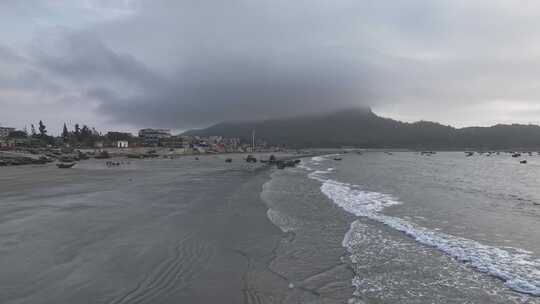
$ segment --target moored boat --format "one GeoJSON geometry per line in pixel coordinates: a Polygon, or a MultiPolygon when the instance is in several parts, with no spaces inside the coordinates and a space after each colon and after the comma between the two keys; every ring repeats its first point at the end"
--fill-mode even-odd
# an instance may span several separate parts
{"type": "Polygon", "coordinates": [[[77,163],[60,163],[56,164],[58,168],[63,169],[71,168],[77,163]]]}

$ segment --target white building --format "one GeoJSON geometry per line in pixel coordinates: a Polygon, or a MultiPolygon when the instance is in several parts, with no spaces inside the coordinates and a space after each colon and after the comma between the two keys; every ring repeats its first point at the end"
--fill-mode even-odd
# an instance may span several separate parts
{"type": "Polygon", "coordinates": [[[114,142],[114,147],[119,148],[128,148],[129,144],[130,143],[126,140],[119,140],[114,142]]]}

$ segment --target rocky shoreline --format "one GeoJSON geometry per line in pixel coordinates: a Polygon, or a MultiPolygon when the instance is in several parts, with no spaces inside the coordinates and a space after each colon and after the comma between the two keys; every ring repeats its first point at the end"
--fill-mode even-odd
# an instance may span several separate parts
{"type": "MultiPolygon", "coordinates": [[[[193,156],[197,157],[205,155],[218,155],[216,154],[181,154],[168,150],[145,149],[131,150],[93,150],[43,149],[35,150],[26,150],[13,152],[9,151],[0,151],[0,167],[7,166],[38,165],[43,165],[54,162],[65,163],[73,163],[90,159],[128,158],[131,159],[144,159],[163,158],[170,159],[193,156]]],[[[289,157],[277,159],[272,155],[267,159],[258,159],[251,155],[246,153],[245,161],[250,162],[260,162],[269,165],[274,165],[281,169],[288,167],[295,167],[299,162],[299,158],[315,155],[314,153],[291,152],[289,157]]],[[[258,152],[253,155],[259,155],[265,152],[258,152]]]]}

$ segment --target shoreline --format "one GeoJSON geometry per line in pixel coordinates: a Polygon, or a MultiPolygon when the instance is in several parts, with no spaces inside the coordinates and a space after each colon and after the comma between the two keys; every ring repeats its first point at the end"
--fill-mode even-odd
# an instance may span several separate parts
{"type": "MultiPolygon", "coordinates": [[[[347,215],[327,203],[323,195],[311,179],[307,178],[307,172],[301,168],[290,170],[275,170],[271,172],[270,179],[264,186],[261,196],[266,205],[269,220],[282,231],[283,236],[277,248],[271,264],[272,270],[278,272],[289,281],[287,303],[350,303],[354,289],[351,284],[354,272],[348,260],[343,258],[348,254],[342,244],[343,236],[349,227],[338,221],[327,222],[321,225],[319,211],[326,215],[333,214],[337,219],[347,215]],[[300,189],[294,186],[298,185],[300,189]]],[[[364,303],[355,298],[355,303],[364,303]]]]}
{"type": "Polygon", "coordinates": [[[152,149],[138,150],[138,147],[131,150],[119,149],[84,150],[75,150],[69,153],[55,153],[57,154],[47,153],[33,154],[24,152],[4,151],[0,151],[0,167],[20,166],[29,165],[45,165],[48,163],[75,163],[84,162],[93,159],[98,159],[102,160],[111,159],[152,159],[157,158],[174,159],[190,157],[199,157],[222,156],[226,155],[231,157],[245,155],[263,155],[267,158],[271,155],[295,155],[284,159],[280,159],[285,161],[296,158],[304,157],[308,157],[314,153],[301,153],[288,151],[268,152],[264,151],[252,152],[245,152],[201,153],[192,153],[188,154],[182,153],[177,153],[165,149],[159,150],[152,149]]]}
{"type": "MultiPolygon", "coordinates": [[[[105,168],[105,160],[89,160],[69,170],[57,170],[53,165],[12,167],[6,168],[0,180],[0,227],[5,234],[18,241],[3,247],[0,262],[3,272],[0,276],[0,284],[9,287],[10,292],[0,292],[0,302],[9,303],[24,300],[52,303],[77,303],[83,301],[126,303],[144,299],[160,299],[160,303],[178,302],[193,303],[248,303],[263,293],[282,298],[289,292],[288,282],[268,267],[284,235],[267,217],[267,206],[261,198],[262,185],[267,182],[273,169],[260,163],[254,165],[246,164],[241,155],[235,155],[232,164],[224,162],[224,156],[179,159],[175,160],[135,160],[125,167],[105,168]],[[25,269],[31,269],[34,275],[30,276],[25,269]]],[[[279,158],[298,158],[294,155],[281,154],[279,158]]]]}

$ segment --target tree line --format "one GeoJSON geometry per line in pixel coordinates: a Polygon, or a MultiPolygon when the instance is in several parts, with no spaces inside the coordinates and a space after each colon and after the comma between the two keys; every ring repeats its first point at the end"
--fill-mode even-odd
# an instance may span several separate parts
{"type": "MultiPolygon", "coordinates": [[[[93,145],[95,141],[101,138],[102,136],[95,128],[85,125],[75,124],[73,130],[70,131],[65,123],[64,123],[62,132],[60,138],[63,143],[75,144],[88,146],[93,145]]],[[[41,119],[37,125],[31,124],[30,127],[30,133],[25,127],[25,130],[17,130],[10,133],[8,138],[15,139],[32,139],[39,140],[47,144],[52,144],[56,142],[55,137],[48,135],[47,127],[41,119]]]]}

